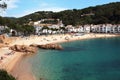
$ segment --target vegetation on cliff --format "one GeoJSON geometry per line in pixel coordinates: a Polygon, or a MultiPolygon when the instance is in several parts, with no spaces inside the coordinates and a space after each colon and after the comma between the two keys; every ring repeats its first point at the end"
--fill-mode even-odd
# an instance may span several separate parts
{"type": "Polygon", "coordinates": [[[27,15],[23,17],[19,18],[19,20],[24,22],[28,22],[29,18],[30,19],[34,21],[36,21],[42,19],[48,18],[61,19],[65,25],[69,25],[69,24],[73,25],[88,24],[96,24],[109,23],[116,24],[120,23],[120,2],[116,2],[107,4],[101,5],[99,5],[94,7],[90,7],[83,9],[80,10],[80,9],[67,10],[59,12],[45,11],[41,11],[33,13],[29,15],[27,15]]]}
{"type": "Polygon", "coordinates": [[[8,72],[4,70],[0,70],[0,80],[16,80],[13,76],[7,73],[8,72]]]}

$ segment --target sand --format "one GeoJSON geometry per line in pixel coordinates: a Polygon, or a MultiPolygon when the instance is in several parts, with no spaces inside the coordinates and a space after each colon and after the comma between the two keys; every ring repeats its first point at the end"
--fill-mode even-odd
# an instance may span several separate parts
{"type": "MultiPolygon", "coordinates": [[[[89,39],[96,38],[102,38],[115,37],[120,35],[110,34],[95,34],[91,33],[89,34],[78,35],[72,34],[63,34],[55,35],[41,36],[37,36],[23,37],[25,38],[18,37],[14,39],[14,41],[8,46],[12,46],[16,44],[19,45],[26,45],[37,44],[41,44],[39,45],[43,44],[58,43],[66,42],[70,41],[79,40],[89,39]]],[[[23,54],[21,53],[15,52],[15,53],[10,55],[6,55],[7,53],[11,53],[13,51],[9,50],[9,47],[3,47],[5,48],[0,48],[0,57],[4,57],[3,60],[0,60],[0,69],[5,69],[9,72],[10,72],[14,69],[16,64],[21,58],[23,54]]],[[[19,78],[19,80],[23,80],[24,77],[24,80],[28,80],[29,77],[28,77],[23,76],[19,78]]],[[[25,76],[29,76],[31,75],[27,75],[25,76]]],[[[33,80],[35,79],[30,79],[33,80]]]]}
{"type": "Polygon", "coordinates": [[[64,42],[76,40],[81,40],[85,39],[98,38],[113,37],[115,37],[119,35],[109,34],[96,34],[90,33],[92,34],[85,34],[81,36],[76,36],[73,34],[64,34],[66,35],[62,34],[56,35],[40,36],[33,36],[21,38],[17,38],[14,42],[10,44],[11,46],[16,44],[19,45],[25,45],[38,44],[42,44],[57,43],[64,42]]]}
{"type": "Polygon", "coordinates": [[[0,65],[0,69],[4,69],[8,71],[9,73],[13,68],[13,67],[20,58],[22,56],[21,53],[15,52],[13,53],[15,54],[9,54],[12,53],[12,50],[9,50],[7,46],[6,48],[1,48],[0,50],[1,54],[0,52],[0,57],[4,57],[2,58],[4,59],[0,60],[1,61],[0,65]]]}

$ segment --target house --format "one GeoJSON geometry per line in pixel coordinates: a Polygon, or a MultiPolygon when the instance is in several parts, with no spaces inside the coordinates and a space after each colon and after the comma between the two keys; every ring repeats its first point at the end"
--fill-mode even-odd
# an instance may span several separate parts
{"type": "Polygon", "coordinates": [[[85,34],[86,33],[90,33],[90,25],[84,25],[83,27],[84,29],[85,34]]]}
{"type": "Polygon", "coordinates": [[[79,32],[83,32],[82,33],[84,32],[84,28],[81,24],[79,27],[79,32]]]}
{"type": "Polygon", "coordinates": [[[60,27],[61,26],[57,25],[53,24],[55,25],[48,26],[48,28],[53,29],[59,29],[60,27]]]}
{"type": "Polygon", "coordinates": [[[43,26],[34,26],[35,30],[35,34],[40,35],[42,30],[43,26]]]}
{"type": "Polygon", "coordinates": [[[66,32],[73,32],[74,28],[72,25],[68,25],[64,28],[68,31],[66,32]]]}
{"type": "Polygon", "coordinates": [[[100,24],[98,25],[93,25],[92,28],[92,32],[99,33],[120,33],[120,25],[116,25],[108,24],[100,24]]]}
{"type": "Polygon", "coordinates": [[[119,25],[118,23],[117,28],[118,33],[120,33],[120,23],[119,25]]]}
{"type": "Polygon", "coordinates": [[[37,21],[33,23],[35,24],[33,25],[39,25],[41,21],[37,21]]]}
{"type": "Polygon", "coordinates": [[[4,30],[8,28],[7,26],[0,26],[0,34],[2,34],[6,31],[4,30]]]}
{"type": "Polygon", "coordinates": [[[35,34],[39,35],[42,34],[49,34],[56,33],[65,32],[62,30],[60,30],[62,27],[65,27],[63,23],[61,23],[63,22],[58,19],[57,18],[57,23],[54,24],[50,23],[46,23],[44,22],[50,21],[54,21],[56,19],[42,19],[39,21],[34,22],[35,34]],[[48,29],[45,28],[44,30],[44,27],[47,27],[48,29]],[[55,32],[55,30],[59,30],[58,31],[55,32]],[[53,31],[54,31],[54,32],[53,33],[53,31]]]}

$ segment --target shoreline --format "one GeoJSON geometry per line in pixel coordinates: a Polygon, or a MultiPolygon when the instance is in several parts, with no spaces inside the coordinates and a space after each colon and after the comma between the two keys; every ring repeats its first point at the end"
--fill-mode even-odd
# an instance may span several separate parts
{"type": "Polygon", "coordinates": [[[0,57],[4,57],[2,58],[4,59],[0,60],[1,61],[0,65],[0,69],[4,69],[8,72],[12,72],[11,71],[17,62],[22,58],[22,54],[19,52],[14,52],[14,54],[10,54],[12,53],[12,50],[7,49],[9,48],[4,49],[5,48],[1,49],[0,50],[4,50],[2,49],[6,50],[1,52],[3,52],[0,56],[0,57]]]}
{"type": "Polygon", "coordinates": [[[96,37],[96,33],[95,35],[91,34],[86,34],[92,37],[86,37],[88,36],[85,37],[79,36],[75,38],[68,40],[66,40],[55,42],[52,43],[61,43],[68,42],[77,41],[86,40],[89,39],[87,40],[91,39],[104,38],[110,38],[115,37],[119,37],[120,35],[110,34],[102,34],[104,35],[100,34],[99,33],[96,37]],[[98,35],[99,35],[99,36],[98,37],[98,35]],[[81,37],[82,37],[82,38],[81,39],[81,37]]]}
{"type": "Polygon", "coordinates": [[[59,43],[71,41],[82,40],[87,39],[102,38],[116,37],[120,36],[120,35],[116,34],[100,34],[88,33],[90,34],[85,34],[81,36],[76,36],[72,34],[64,34],[54,35],[40,36],[35,36],[37,35],[23,38],[19,38],[19,36],[12,44],[11,42],[10,46],[17,44],[18,45],[28,45],[35,44],[42,45],[46,44],[59,43]],[[69,39],[64,39],[67,38],[69,39]]]}
{"type": "MultiPolygon", "coordinates": [[[[69,42],[79,40],[93,39],[98,38],[105,38],[116,37],[120,36],[120,35],[112,34],[95,34],[91,33],[89,34],[85,34],[81,36],[76,36],[72,34],[71,35],[69,34],[52,35],[44,36],[34,36],[25,38],[21,38],[19,37],[13,41],[14,42],[9,45],[9,46],[16,45],[14,44],[20,45],[24,45],[39,44],[47,44],[58,43],[69,42]]],[[[5,61],[3,66],[6,68],[3,68],[4,69],[11,73],[12,69],[13,71],[16,66],[17,62],[18,62],[22,59],[23,53],[15,52],[14,54],[9,56],[6,58],[5,59],[9,58],[8,59],[6,62],[5,61]]],[[[6,51],[11,52],[8,47],[4,50],[8,50],[6,51]]],[[[5,51],[2,56],[6,53],[5,51]]],[[[1,70],[2,68],[0,67],[0,68],[1,70]]],[[[27,76],[29,76],[28,74],[27,76]]]]}
{"type": "Polygon", "coordinates": [[[17,63],[18,62],[20,61],[23,56],[21,53],[17,52],[15,53],[16,55],[17,56],[13,59],[12,59],[11,63],[8,64],[10,67],[7,68],[7,71],[11,72],[17,63]]]}

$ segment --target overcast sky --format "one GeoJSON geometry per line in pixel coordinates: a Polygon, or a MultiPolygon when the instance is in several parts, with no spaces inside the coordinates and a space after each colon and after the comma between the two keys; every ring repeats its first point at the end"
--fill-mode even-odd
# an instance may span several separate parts
{"type": "Polygon", "coordinates": [[[105,4],[112,2],[120,2],[120,0],[10,0],[6,3],[8,3],[8,9],[4,12],[0,13],[0,15],[4,16],[15,17],[20,17],[34,12],[39,11],[54,11],[56,12],[68,9],[80,9],[85,8],[90,6],[94,6],[98,5],[105,4]]]}

